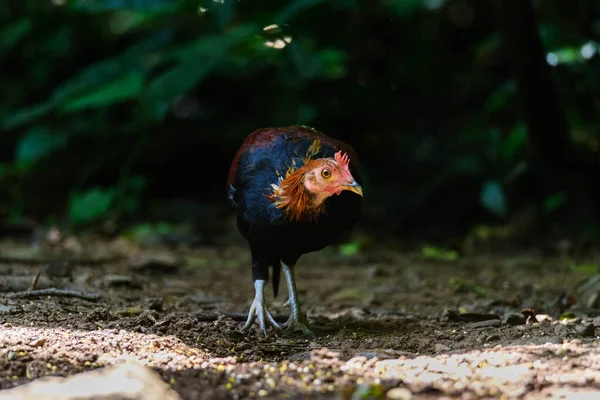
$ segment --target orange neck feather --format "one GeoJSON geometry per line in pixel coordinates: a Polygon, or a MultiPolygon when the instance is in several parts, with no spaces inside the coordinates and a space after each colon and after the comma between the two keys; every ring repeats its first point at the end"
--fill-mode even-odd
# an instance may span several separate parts
{"type": "Polygon", "coordinates": [[[325,212],[324,202],[315,206],[312,196],[305,188],[304,181],[306,173],[318,166],[320,160],[309,161],[297,170],[289,169],[285,178],[281,179],[278,185],[272,185],[274,190],[271,197],[274,201],[276,207],[284,209],[291,221],[310,220],[325,212]]]}

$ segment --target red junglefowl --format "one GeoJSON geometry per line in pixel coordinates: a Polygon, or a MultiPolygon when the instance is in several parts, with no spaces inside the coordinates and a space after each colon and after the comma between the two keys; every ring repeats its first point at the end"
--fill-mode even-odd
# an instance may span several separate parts
{"type": "Polygon", "coordinates": [[[246,332],[257,318],[260,329],[266,337],[266,323],[282,330],[268,311],[264,297],[264,287],[269,278],[269,267],[273,268],[273,292],[277,296],[280,272],[282,268],[290,297],[286,304],[290,306],[290,318],[282,325],[285,329],[312,335],[300,306],[295,283],[294,270],[298,260],[304,254],[322,249],[331,244],[343,231],[351,229],[359,217],[362,203],[362,178],[356,153],[349,145],[304,126],[259,129],[250,134],[242,144],[231,165],[228,182],[228,200],[230,207],[236,211],[238,229],[249,243],[252,261],[252,276],[256,293],[243,329],[246,332]]]}

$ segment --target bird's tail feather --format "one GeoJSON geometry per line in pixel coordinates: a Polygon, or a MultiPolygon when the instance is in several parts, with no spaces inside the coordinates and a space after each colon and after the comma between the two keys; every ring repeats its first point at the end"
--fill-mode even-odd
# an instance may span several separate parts
{"type": "Polygon", "coordinates": [[[281,266],[280,262],[277,262],[273,264],[273,265],[272,288],[273,286],[274,297],[276,298],[278,294],[280,280],[281,270],[281,266]]]}

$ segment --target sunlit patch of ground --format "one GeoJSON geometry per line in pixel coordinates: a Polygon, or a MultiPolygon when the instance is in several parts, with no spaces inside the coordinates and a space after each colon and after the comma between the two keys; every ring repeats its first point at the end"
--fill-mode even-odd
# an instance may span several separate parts
{"type": "MultiPolygon", "coordinates": [[[[115,330],[82,331],[52,328],[19,327],[6,324],[2,327],[2,348],[0,352],[3,381],[21,381],[19,368],[25,368],[25,378],[29,381],[47,375],[67,375],[125,361],[134,361],[153,368],[177,389],[181,380],[194,375],[202,386],[210,382],[215,389],[214,395],[221,398],[274,397],[310,394],[349,396],[353,393],[371,394],[376,397],[395,387],[402,387],[417,395],[435,393],[464,398],[498,397],[503,398],[538,398],[543,393],[559,393],[569,399],[595,395],[600,397],[600,358],[598,343],[583,345],[578,340],[557,344],[509,346],[496,346],[490,349],[432,356],[395,357],[382,360],[377,357],[356,356],[344,361],[340,353],[324,349],[312,350],[306,360],[270,362],[266,361],[242,362],[235,356],[216,358],[204,350],[189,346],[173,336],[158,336],[115,330]]],[[[107,377],[106,385],[116,384],[107,377]]]]}

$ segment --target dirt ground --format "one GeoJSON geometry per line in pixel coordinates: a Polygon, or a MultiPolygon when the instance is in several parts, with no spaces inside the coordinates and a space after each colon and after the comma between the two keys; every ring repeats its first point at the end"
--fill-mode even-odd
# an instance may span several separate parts
{"type": "MultiPolygon", "coordinates": [[[[474,255],[451,260],[385,245],[345,256],[336,247],[303,257],[298,265],[297,276],[301,302],[310,319],[327,329],[313,338],[271,331],[266,339],[254,328],[247,336],[239,333],[253,296],[248,249],[241,243],[227,245],[142,247],[122,238],[86,238],[62,237],[57,233],[41,242],[0,241],[0,371],[1,389],[22,385],[47,375],[68,376],[132,359],[152,368],[184,399],[303,398],[325,399],[410,398],[553,398],[586,399],[600,398],[600,359],[598,339],[600,320],[593,287],[584,293],[578,283],[594,281],[599,259],[594,253],[579,257],[527,253],[474,255]],[[28,293],[37,274],[35,289],[78,290],[91,295],[88,299],[28,293]]],[[[278,299],[274,299],[269,286],[266,297],[276,318],[286,318],[284,281],[278,299]]]]}

